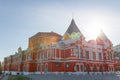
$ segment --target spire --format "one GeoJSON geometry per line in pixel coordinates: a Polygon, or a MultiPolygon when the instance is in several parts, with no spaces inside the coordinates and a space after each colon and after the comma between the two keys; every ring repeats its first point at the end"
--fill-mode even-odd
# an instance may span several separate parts
{"type": "Polygon", "coordinates": [[[78,39],[82,36],[84,36],[82,34],[75,23],[74,19],[73,18],[67,30],[64,35],[64,40],[74,39],[74,40],[78,39]]]}
{"type": "Polygon", "coordinates": [[[71,34],[73,32],[80,32],[81,33],[76,24],[75,23],[74,19],[73,18],[66,32],[65,31],[65,35],[67,33],[71,34]]]}

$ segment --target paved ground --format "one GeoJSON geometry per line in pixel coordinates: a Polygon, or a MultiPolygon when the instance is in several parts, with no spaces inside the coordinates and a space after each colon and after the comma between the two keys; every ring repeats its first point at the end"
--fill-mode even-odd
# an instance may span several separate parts
{"type": "MultiPolygon", "coordinates": [[[[66,74],[46,74],[40,75],[34,74],[36,75],[32,74],[34,75],[28,75],[26,76],[31,78],[31,80],[120,80],[120,73],[117,74],[109,74],[99,75],[101,74],[97,75],[91,75],[85,74],[87,75],[78,74],[80,75],[76,74],[70,74],[72,75],[66,74]]],[[[1,80],[8,80],[8,76],[6,76],[1,80]]]]}
{"type": "Polygon", "coordinates": [[[85,74],[87,75],[78,74],[80,75],[72,74],[70,75],[66,74],[56,74],[58,75],[54,74],[48,74],[44,75],[28,75],[29,78],[30,76],[31,80],[120,80],[120,74],[113,74],[99,75],[91,75],[85,74]]]}
{"type": "Polygon", "coordinates": [[[8,76],[5,76],[1,79],[4,80],[8,80],[8,76]]]}

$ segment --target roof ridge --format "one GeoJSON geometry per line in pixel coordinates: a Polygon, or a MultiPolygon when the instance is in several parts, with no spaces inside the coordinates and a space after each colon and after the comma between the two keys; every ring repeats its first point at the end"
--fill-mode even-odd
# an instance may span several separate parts
{"type": "Polygon", "coordinates": [[[40,37],[43,33],[43,36],[45,34],[49,34],[49,35],[53,34],[58,35],[62,37],[61,35],[57,33],[52,31],[53,32],[39,32],[37,33],[31,37],[29,38],[32,38],[39,35],[40,37]]]}

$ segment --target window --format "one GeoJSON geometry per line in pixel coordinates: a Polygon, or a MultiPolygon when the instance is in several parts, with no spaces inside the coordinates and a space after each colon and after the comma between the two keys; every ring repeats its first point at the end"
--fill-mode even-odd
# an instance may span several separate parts
{"type": "Polygon", "coordinates": [[[29,68],[29,66],[28,64],[25,66],[25,70],[24,71],[28,72],[29,68]]]}
{"type": "Polygon", "coordinates": [[[67,62],[66,65],[66,67],[70,67],[71,65],[71,63],[67,62]]]}
{"type": "Polygon", "coordinates": [[[88,65],[87,64],[84,68],[85,71],[89,71],[90,70],[88,65]]]}
{"type": "Polygon", "coordinates": [[[61,63],[60,62],[56,62],[56,67],[60,67],[61,65],[61,63]]]}
{"type": "Polygon", "coordinates": [[[44,53],[41,54],[41,59],[44,60],[44,53]]]}
{"type": "Polygon", "coordinates": [[[40,65],[39,63],[37,71],[40,71],[40,65]]]}
{"type": "Polygon", "coordinates": [[[112,61],[112,53],[110,51],[110,58],[112,61]]]}
{"type": "Polygon", "coordinates": [[[40,56],[39,57],[39,52],[37,55],[38,60],[40,56]]]}
{"type": "Polygon", "coordinates": [[[87,50],[86,55],[86,59],[89,59],[89,52],[87,50]]]}
{"type": "Polygon", "coordinates": [[[104,71],[103,70],[102,66],[100,66],[99,69],[100,72],[104,71]]]}
{"type": "Polygon", "coordinates": [[[96,54],[97,53],[93,52],[93,59],[96,60],[96,54]]]}
{"type": "Polygon", "coordinates": [[[82,65],[80,65],[80,70],[83,71],[84,66],[82,65]]]}
{"type": "Polygon", "coordinates": [[[48,60],[48,50],[46,53],[46,60],[48,60]]]}
{"type": "Polygon", "coordinates": [[[27,59],[30,60],[31,58],[31,54],[28,54],[27,59]]]}
{"type": "Polygon", "coordinates": [[[76,46],[75,52],[76,54],[77,59],[78,58],[82,58],[82,49],[80,47],[80,50],[78,46],[76,46]]]}
{"type": "Polygon", "coordinates": [[[41,53],[39,53],[39,58],[41,61],[41,53]]]}
{"type": "Polygon", "coordinates": [[[108,52],[108,60],[111,60],[112,59],[111,52],[108,51],[107,54],[108,52]]]}
{"type": "Polygon", "coordinates": [[[97,70],[96,66],[94,66],[93,69],[94,72],[98,71],[97,70]]]}
{"type": "Polygon", "coordinates": [[[108,67],[108,71],[111,71],[111,67],[109,65],[108,67]]]}
{"type": "Polygon", "coordinates": [[[81,48],[80,49],[80,53],[79,57],[82,58],[83,56],[82,52],[83,52],[81,48]]]}
{"type": "Polygon", "coordinates": [[[76,57],[79,58],[79,48],[80,47],[76,46],[75,53],[76,53],[76,57]]]}
{"type": "Polygon", "coordinates": [[[71,56],[74,56],[74,49],[71,49],[71,56]]]}
{"type": "Polygon", "coordinates": [[[99,55],[99,60],[102,60],[102,56],[100,52],[99,55]]]}
{"type": "Polygon", "coordinates": [[[47,60],[47,52],[45,52],[44,57],[45,60],[47,60]]]}

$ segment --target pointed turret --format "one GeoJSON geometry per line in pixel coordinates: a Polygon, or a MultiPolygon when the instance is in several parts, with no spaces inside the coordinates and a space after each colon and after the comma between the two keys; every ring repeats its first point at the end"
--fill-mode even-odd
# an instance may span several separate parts
{"type": "Polygon", "coordinates": [[[74,19],[72,19],[71,23],[68,28],[66,32],[67,33],[71,34],[73,32],[80,32],[81,33],[79,29],[75,23],[74,19]]]}
{"type": "Polygon", "coordinates": [[[72,39],[76,39],[80,37],[81,35],[82,37],[82,33],[81,32],[75,23],[74,19],[73,18],[67,30],[64,35],[64,40],[72,39]]]}

